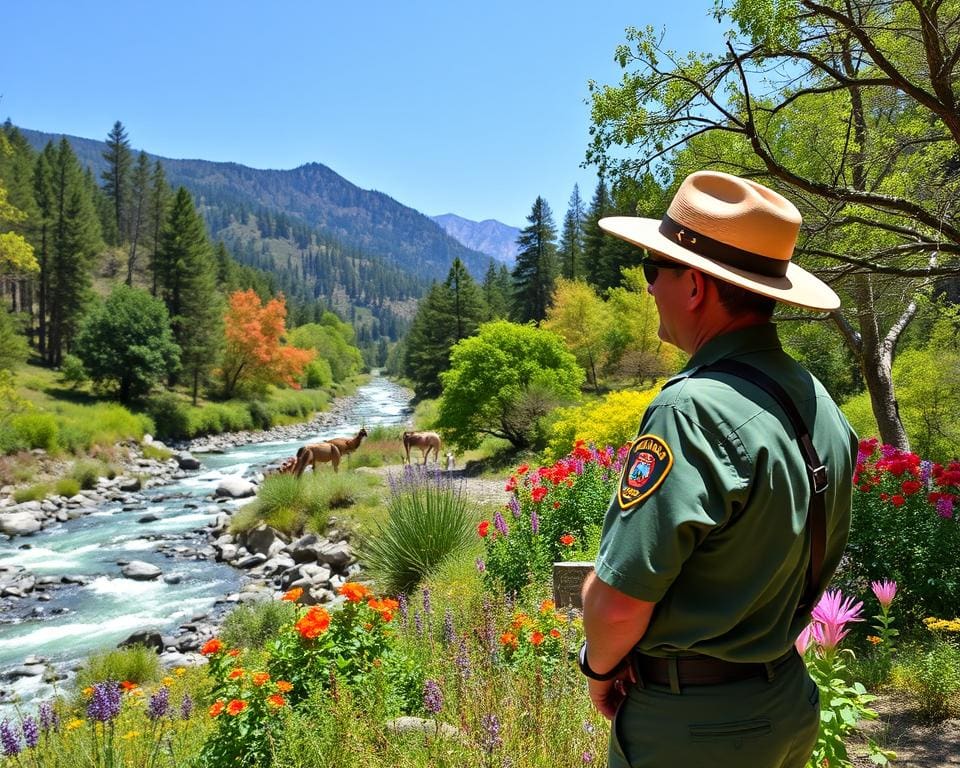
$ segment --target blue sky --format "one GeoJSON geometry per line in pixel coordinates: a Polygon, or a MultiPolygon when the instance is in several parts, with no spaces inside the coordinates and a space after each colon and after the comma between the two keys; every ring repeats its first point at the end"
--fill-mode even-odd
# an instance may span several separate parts
{"type": "Polygon", "coordinates": [[[315,0],[152,2],[52,2],[32,0],[4,8],[4,64],[0,80],[0,118],[31,129],[103,139],[118,118],[125,124],[133,147],[168,157],[231,161],[258,168],[292,168],[307,162],[321,162],[359,186],[379,190],[429,215],[451,212],[475,220],[491,218],[522,227],[537,194],[546,198],[559,225],[575,182],[588,201],[596,182],[595,171],[580,168],[589,137],[588,79],[614,84],[622,74],[612,57],[628,26],[666,27],[667,46],[682,51],[722,47],[722,28],[708,16],[713,0],[678,0],[673,3],[488,0],[482,3],[315,0]]]}

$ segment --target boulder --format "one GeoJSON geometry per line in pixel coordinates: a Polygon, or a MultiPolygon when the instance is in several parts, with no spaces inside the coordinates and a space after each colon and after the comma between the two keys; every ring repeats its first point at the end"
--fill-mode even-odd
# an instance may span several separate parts
{"type": "Polygon", "coordinates": [[[215,491],[215,497],[244,498],[256,495],[256,488],[252,483],[242,478],[235,476],[230,476],[222,479],[215,491]]]}
{"type": "Polygon", "coordinates": [[[122,476],[116,479],[115,487],[120,491],[128,493],[132,493],[141,490],[142,484],[139,477],[132,477],[122,476]]]}
{"type": "Polygon", "coordinates": [[[201,462],[188,452],[181,452],[176,455],[177,464],[180,470],[197,470],[201,469],[201,462]]]}
{"type": "Polygon", "coordinates": [[[161,633],[158,629],[150,628],[138,630],[119,643],[117,647],[127,647],[139,645],[154,649],[161,654],[165,649],[163,638],[161,633]]]}
{"type": "Polygon", "coordinates": [[[281,536],[275,529],[265,525],[262,525],[247,532],[245,543],[246,548],[252,553],[257,554],[261,554],[270,557],[283,549],[286,545],[281,536]]]}
{"type": "Polygon", "coordinates": [[[317,562],[327,565],[336,570],[342,570],[353,561],[354,557],[351,546],[345,541],[331,543],[329,542],[321,546],[317,552],[317,562]]]}
{"type": "Polygon", "coordinates": [[[160,576],[162,572],[160,568],[152,564],[141,561],[132,561],[123,567],[121,571],[124,577],[136,580],[151,580],[160,576]]]}
{"type": "Polygon", "coordinates": [[[321,545],[329,542],[315,534],[307,534],[298,539],[287,546],[286,550],[296,563],[308,562],[317,560],[317,554],[321,545]]]}
{"type": "Polygon", "coordinates": [[[26,535],[34,533],[41,529],[41,524],[31,512],[12,512],[8,513],[0,513],[0,532],[12,537],[22,535],[26,535]]]}
{"type": "Polygon", "coordinates": [[[452,725],[435,720],[409,716],[402,716],[386,722],[386,729],[395,733],[418,733],[433,737],[440,736],[457,741],[465,741],[460,731],[452,725]]]}

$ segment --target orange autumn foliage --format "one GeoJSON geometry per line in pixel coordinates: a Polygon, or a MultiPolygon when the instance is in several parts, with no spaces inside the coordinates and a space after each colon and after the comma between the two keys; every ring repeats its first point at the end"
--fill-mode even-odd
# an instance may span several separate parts
{"type": "Polygon", "coordinates": [[[249,289],[230,294],[228,309],[224,319],[226,346],[220,374],[223,382],[225,396],[229,397],[242,387],[260,388],[270,384],[285,384],[292,387],[298,387],[296,380],[315,356],[316,352],[283,345],[282,340],[286,332],[285,321],[286,313],[285,298],[280,295],[263,304],[255,292],[249,289]]]}

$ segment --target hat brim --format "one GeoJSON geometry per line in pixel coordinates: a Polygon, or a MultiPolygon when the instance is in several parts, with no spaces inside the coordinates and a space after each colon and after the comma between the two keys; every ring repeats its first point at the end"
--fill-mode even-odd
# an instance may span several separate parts
{"type": "Polygon", "coordinates": [[[820,311],[833,311],[842,306],[839,297],[826,283],[791,261],[784,277],[770,277],[732,267],[702,256],[679,245],[659,232],[660,220],[635,217],[609,217],[600,219],[599,225],[602,230],[639,247],[647,249],[674,261],[680,262],[714,277],[753,292],[793,306],[820,311]]]}

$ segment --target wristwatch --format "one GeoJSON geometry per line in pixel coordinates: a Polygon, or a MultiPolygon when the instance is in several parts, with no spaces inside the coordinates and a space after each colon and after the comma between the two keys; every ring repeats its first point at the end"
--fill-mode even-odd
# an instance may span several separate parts
{"type": "Polygon", "coordinates": [[[606,673],[600,674],[590,668],[587,658],[587,643],[585,640],[579,649],[578,662],[579,668],[583,675],[594,680],[601,681],[608,681],[614,678],[619,674],[627,659],[622,659],[615,667],[606,673]]]}

